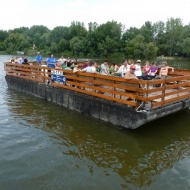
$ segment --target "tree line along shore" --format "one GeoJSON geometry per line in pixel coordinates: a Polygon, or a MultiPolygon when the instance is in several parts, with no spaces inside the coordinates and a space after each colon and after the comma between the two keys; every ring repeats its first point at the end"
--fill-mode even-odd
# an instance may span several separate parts
{"type": "Polygon", "coordinates": [[[160,56],[171,56],[190,57],[190,25],[183,25],[181,18],[169,18],[166,22],[160,21],[153,23],[147,20],[140,28],[132,27],[125,29],[124,25],[115,21],[109,21],[103,24],[99,25],[95,22],[88,23],[88,28],[86,28],[82,22],[73,21],[69,27],[65,26],[58,26],[51,30],[42,25],[35,25],[29,28],[27,27],[22,27],[9,30],[8,31],[0,30],[0,51],[9,54],[14,54],[18,51],[23,52],[28,55],[36,55],[37,51],[39,51],[44,55],[48,55],[52,52],[57,55],[71,56],[79,58],[80,57],[117,58],[150,59],[160,56]]]}

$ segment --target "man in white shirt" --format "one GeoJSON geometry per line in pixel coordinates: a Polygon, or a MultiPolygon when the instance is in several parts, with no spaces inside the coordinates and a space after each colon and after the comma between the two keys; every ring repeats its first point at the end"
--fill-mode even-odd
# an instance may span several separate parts
{"type": "Polygon", "coordinates": [[[121,78],[122,76],[123,78],[128,70],[128,66],[127,68],[128,62],[129,61],[125,60],[122,66],[121,65],[117,72],[118,74],[119,72],[121,74],[121,78]]]}
{"type": "Polygon", "coordinates": [[[137,60],[136,65],[135,63],[136,70],[135,71],[135,75],[139,78],[143,77],[142,76],[141,64],[141,60],[137,60]]]}
{"type": "Polygon", "coordinates": [[[109,73],[109,71],[108,60],[105,60],[104,63],[101,64],[100,74],[104,75],[108,75],[109,73]]]}
{"type": "Polygon", "coordinates": [[[88,66],[85,68],[81,70],[89,73],[96,73],[96,62],[91,62],[90,61],[89,66],[88,66]]]}

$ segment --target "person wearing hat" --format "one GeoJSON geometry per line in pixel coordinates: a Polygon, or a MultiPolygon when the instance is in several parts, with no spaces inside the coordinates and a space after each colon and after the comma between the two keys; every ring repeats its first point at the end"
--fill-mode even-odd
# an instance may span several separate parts
{"type": "Polygon", "coordinates": [[[140,80],[142,78],[142,74],[141,65],[141,60],[137,60],[136,64],[135,65],[136,67],[135,74],[140,80]]]}
{"type": "Polygon", "coordinates": [[[136,75],[135,74],[136,66],[135,65],[131,65],[130,68],[130,70],[126,72],[125,76],[123,77],[126,79],[138,79],[136,75]]]}
{"type": "Polygon", "coordinates": [[[42,55],[41,57],[40,52],[37,52],[36,58],[35,59],[38,64],[41,65],[42,61],[42,55]]]}

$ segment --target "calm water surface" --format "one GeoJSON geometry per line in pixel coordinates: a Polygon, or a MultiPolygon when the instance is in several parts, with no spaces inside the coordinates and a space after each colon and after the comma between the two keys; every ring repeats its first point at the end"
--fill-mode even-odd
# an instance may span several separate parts
{"type": "Polygon", "coordinates": [[[0,144],[0,190],[40,189],[51,189],[55,190],[64,189],[83,189],[94,190],[98,189],[102,190],[109,189],[130,189],[177,190],[181,189],[185,190],[190,188],[190,110],[184,111],[161,119],[143,126],[136,130],[132,131],[119,129],[113,126],[95,119],[85,116],[57,105],[18,91],[8,88],[4,78],[5,74],[3,70],[3,62],[9,60],[9,56],[0,56],[0,144]]]}

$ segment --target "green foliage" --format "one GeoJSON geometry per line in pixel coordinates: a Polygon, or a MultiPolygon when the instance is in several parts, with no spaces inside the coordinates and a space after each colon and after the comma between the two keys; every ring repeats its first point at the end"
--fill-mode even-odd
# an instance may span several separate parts
{"type": "Polygon", "coordinates": [[[147,44],[146,44],[145,48],[144,53],[146,59],[152,59],[156,57],[158,49],[155,44],[156,43],[151,42],[147,44]]]}
{"type": "Polygon", "coordinates": [[[25,48],[29,48],[30,45],[29,40],[30,42],[30,38],[23,35],[24,34],[16,33],[11,33],[7,39],[5,40],[4,44],[7,52],[9,53],[19,51],[24,51],[25,48]]]}
{"type": "Polygon", "coordinates": [[[184,39],[181,45],[182,49],[182,53],[188,56],[190,56],[190,37],[185,39],[184,39]]]}
{"type": "Polygon", "coordinates": [[[42,55],[47,55],[54,52],[57,55],[64,55],[64,57],[93,57],[117,59],[122,58],[153,59],[159,55],[171,56],[177,53],[180,56],[190,56],[190,25],[183,26],[181,19],[177,18],[169,18],[166,23],[160,21],[152,24],[150,21],[145,22],[143,26],[139,28],[133,27],[125,30],[123,25],[114,21],[109,21],[103,24],[99,25],[95,22],[90,22],[87,30],[85,27],[83,22],[73,21],[69,27],[63,26],[56,26],[53,30],[49,30],[46,26],[40,25],[35,25],[30,28],[25,27],[17,28],[7,31],[0,30],[0,51],[5,51],[8,53],[14,53],[17,51],[23,51],[31,55],[35,55],[35,52],[40,51],[42,55]],[[33,51],[33,44],[35,44],[36,49],[33,51]]]}

